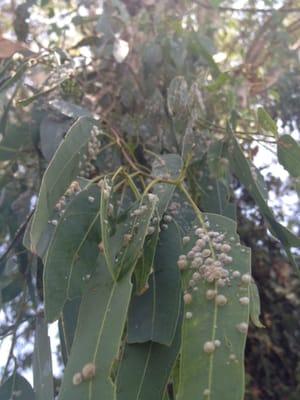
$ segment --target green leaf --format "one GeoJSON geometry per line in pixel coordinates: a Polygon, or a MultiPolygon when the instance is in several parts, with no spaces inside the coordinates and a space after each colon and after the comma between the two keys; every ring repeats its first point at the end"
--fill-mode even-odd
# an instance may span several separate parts
{"type": "Polygon", "coordinates": [[[37,317],[36,324],[35,340],[35,344],[33,356],[33,371],[35,398],[37,400],[53,400],[54,393],[53,384],[52,366],[51,355],[50,341],[48,336],[47,325],[46,321],[41,317],[37,317]]]}
{"type": "Polygon", "coordinates": [[[99,225],[100,211],[100,189],[96,186],[92,186],[82,191],[77,195],[66,209],[62,217],[58,222],[53,238],[51,242],[44,261],[44,280],[45,312],[48,322],[53,321],[58,318],[67,299],[71,299],[80,295],[86,283],[95,267],[96,260],[99,253],[98,246],[100,239],[99,225]]]}
{"type": "Polygon", "coordinates": [[[204,117],[206,112],[204,102],[203,96],[200,84],[199,82],[195,81],[191,86],[189,92],[187,102],[187,107],[189,111],[191,118],[192,121],[196,121],[204,117]]]}
{"type": "Polygon", "coordinates": [[[260,209],[263,215],[269,223],[271,231],[282,243],[288,250],[291,247],[300,247],[300,238],[296,237],[293,233],[276,221],[275,217],[272,211],[268,206],[260,189],[252,175],[249,164],[242,151],[238,143],[234,137],[232,137],[229,149],[229,157],[231,169],[246,188],[260,209]]]}
{"type": "Polygon", "coordinates": [[[230,79],[230,77],[228,73],[220,73],[214,81],[206,86],[204,87],[210,92],[216,92],[220,90],[230,79]]]}
{"type": "MultiPolygon", "coordinates": [[[[155,253],[158,241],[159,235],[159,221],[157,216],[157,221],[155,224],[152,220],[152,225],[155,230],[152,234],[147,236],[145,240],[144,247],[141,257],[138,259],[134,273],[135,281],[135,290],[137,294],[141,294],[147,287],[147,284],[151,270],[153,266],[155,253]]],[[[156,216],[156,214],[153,215],[156,216]]]]}
{"type": "Polygon", "coordinates": [[[260,107],[259,107],[257,111],[257,113],[258,123],[262,130],[266,132],[266,133],[270,133],[276,137],[278,136],[277,126],[276,124],[268,113],[264,108],[260,107]]]}
{"type": "Polygon", "coordinates": [[[151,72],[155,71],[155,70],[162,61],[163,57],[162,49],[160,44],[154,42],[147,43],[143,50],[142,57],[143,62],[145,69],[151,72]]]}
{"type": "Polygon", "coordinates": [[[182,333],[182,345],[180,361],[180,370],[177,400],[195,399],[222,400],[241,400],[244,395],[244,353],[249,316],[250,250],[240,245],[235,222],[225,217],[214,214],[205,214],[207,225],[203,228],[203,234],[198,232],[197,224],[190,233],[190,241],[185,251],[185,255],[196,245],[202,253],[202,261],[194,257],[183,274],[186,289],[185,297],[190,294],[191,298],[185,300],[185,318],[182,333]],[[225,271],[222,279],[216,270],[214,264],[217,259],[221,262],[222,267],[225,271]],[[203,253],[204,249],[210,253],[211,262],[203,265],[203,260],[208,258],[203,253]],[[208,290],[217,292],[218,297],[208,300],[208,290]],[[223,262],[221,254],[227,254],[228,260],[223,262]],[[218,300],[226,300],[226,305],[218,305],[218,300]],[[245,329],[243,334],[239,327],[242,322],[245,329]],[[198,239],[202,239],[202,244],[195,244],[198,239]],[[241,304],[241,298],[245,299],[245,304],[241,304]],[[243,280],[245,275],[247,279],[247,283],[243,280]],[[215,350],[209,353],[207,349],[215,350]]]}
{"type": "Polygon", "coordinates": [[[69,101],[65,101],[61,99],[54,99],[49,101],[49,106],[55,111],[60,113],[65,116],[69,118],[76,118],[84,116],[89,116],[91,117],[92,115],[88,110],[82,107],[72,103],[69,101]]]}
{"type": "Polygon", "coordinates": [[[251,173],[254,180],[261,194],[266,202],[268,201],[268,188],[264,178],[262,174],[259,169],[255,167],[256,166],[249,162],[248,161],[249,164],[251,173]]]}
{"type": "Polygon", "coordinates": [[[0,141],[0,161],[12,160],[16,158],[22,156],[22,151],[26,149],[29,150],[32,146],[31,134],[30,129],[33,129],[29,125],[17,123],[7,123],[6,129],[5,131],[5,135],[2,141],[0,141]]]}
{"type": "Polygon", "coordinates": [[[278,159],[280,163],[289,173],[292,177],[296,178],[300,176],[300,146],[291,136],[287,135],[282,135],[278,141],[278,145],[277,149],[278,159]]]}
{"type": "Polygon", "coordinates": [[[25,280],[24,282],[24,277],[19,271],[20,266],[15,256],[12,256],[7,259],[2,259],[0,263],[0,308],[6,303],[11,301],[21,293],[24,288],[25,280]]]}
{"type": "Polygon", "coordinates": [[[151,194],[147,194],[131,208],[124,221],[116,226],[114,234],[112,225],[109,220],[112,201],[112,188],[106,179],[103,180],[101,195],[100,215],[103,249],[105,258],[109,269],[114,279],[117,279],[133,267],[137,262],[141,254],[150,223],[154,213],[158,199],[157,195],[151,194]]]}
{"type": "Polygon", "coordinates": [[[53,212],[54,207],[59,198],[62,196],[72,180],[75,178],[79,171],[79,161],[85,149],[89,139],[93,125],[93,121],[85,116],[77,120],[71,127],[67,133],[63,141],[58,148],[47,169],[43,177],[42,181],[36,210],[33,217],[30,234],[31,240],[31,248],[34,253],[43,232],[46,228],[50,217],[53,212]]]}
{"type": "Polygon", "coordinates": [[[13,76],[4,81],[4,82],[0,87],[0,93],[7,89],[13,85],[22,77],[28,66],[28,63],[26,62],[19,67],[13,76]]]}
{"type": "Polygon", "coordinates": [[[235,204],[230,201],[230,194],[229,175],[228,171],[229,167],[229,161],[223,156],[224,148],[223,143],[215,143],[210,146],[207,158],[208,169],[204,164],[196,165],[195,164],[193,176],[197,176],[196,170],[200,168],[202,173],[199,177],[199,190],[200,202],[202,209],[206,212],[219,214],[235,220],[236,218],[236,209],[235,204]]]}
{"type": "MultiPolygon", "coordinates": [[[[44,260],[50,244],[56,229],[56,226],[49,222],[46,227],[41,236],[36,247],[36,253],[40,258],[44,260]]],[[[23,238],[23,244],[29,251],[32,248],[30,234],[33,216],[29,220],[28,224],[27,224],[23,238]]],[[[90,181],[84,178],[80,178],[78,177],[76,181],[79,184],[80,190],[84,190],[86,188],[90,185],[90,181]]],[[[54,209],[50,217],[50,220],[57,220],[58,223],[62,217],[63,219],[63,212],[59,212],[54,209]]],[[[65,207],[66,209],[76,196],[77,196],[78,192],[65,196],[65,203],[66,205],[65,207]]]]}
{"type": "Polygon", "coordinates": [[[128,316],[128,343],[141,343],[151,341],[170,346],[173,341],[179,317],[181,301],[181,279],[179,270],[177,265],[177,261],[181,251],[181,238],[174,222],[169,225],[167,230],[161,232],[159,241],[156,252],[154,264],[154,273],[150,276],[149,285],[149,289],[142,295],[134,295],[131,301],[128,316]]]}
{"type": "Polygon", "coordinates": [[[0,387],[0,399],[7,400],[15,399],[22,400],[35,400],[35,394],[31,386],[26,379],[17,373],[15,373],[4,382],[0,387]]]}
{"type": "Polygon", "coordinates": [[[64,305],[63,310],[59,319],[59,334],[62,350],[62,354],[64,365],[66,365],[69,357],[75,333],[80,304],[82,299],[78,297],[70,301],[66,301],[64,305]]]}
{"type": "Polygon", "coordinates": [[[167,383],[173,367],[177,358],[180,349],[181,339],[182,313],[182,308],[181,313],[178,323],[175,336],[170,346],[165,346],[157,343],[151,342],[140,344],[127,344],[123,356],[118,373],[117,380],[117,400],[160,400],[163,398],[167,383]]]}
{"type": "Polygon", "coordinates": [[[72,122],[70,119],[54,117],[50,115],[46,115],[41,122],[40,127],[40,142],[41,150],[45,159],[49,162],[55,153],[55,152],[62,140],[64,135],[69,128],[72,122]]]}
{"type": "Polygon", "coordinates": [[[264,328],[264,325],[261,323],[259,318],[261,313],[260,300],[258,289],[254,281],[252,281],[250,285],[250,318],[252,323],[258,328],[264,328]]]}
{"type": "MultiPolygon", "coordinates": [[[[175,185],[164,183],[159,183],[153,186],[153,193],[158,196],[157,211],[156,220],[157,218],[157,224],[152,221],[152,225],[155,229],[153,233],[149,236],[146,239],[143,253],[136,266],[135,273],[136,292],[140,293],[146,285],[153,264],[159,233],[159,222],[167,208],[172,198],[175,189],[175,185]]],[[[153,163],[152,172],[152,176],[157,177],[168,177],[168,179],[176,180],[180,175],[182,167],[182,160],[180,156],[176,154],[168,154],[160,156],[160,158],[153,163]]]]}
{"type": "MultiPolygon", "coordinates": [[[[167,154],[159,157],[153,164],[152,171],[152,175],[157,178],[163,178],[171,180],[176,180],[180,175],[181,170],[183,165],[181,157],[177,154],[167,154]]],[[[158,196],[159,200],[158,199],[157,207],[160,219],[161,219],[168,206],[171,199],[173,195],[175,189],[175,185],[161,182],[155,185],[153,189],[153,193],[158,196]]]]}
{"type": "Polygon", "coordinates": [[[85,291],[80,308],[76,330],[69,360],[65,371],[61,388],[59,395],[59,400],[92,400],[100,398],[111,400],[115,398],[115,387],[110,377],[111,370],[114,359],[117,355],[126,319],[127,311],[132,288],[131,281],[131,272],[129,272],[117,281],[113,280],[110,273],[101,256],[99,256],[97,270],[85,291]],[[95,364],[96,370],[95,377],[76,386],[71,382],[75,373],[80,372],[86,363],[91,363],[95,364]]]}
{"type": "Polygon", "coordinates": [[[212,55],[215,50],[210,48],[210,40],[208,40],[207,36],[205,37],[201,31],[193,31],[190,35],[190,41],[189,45],[191,53],[201,59],[201,64],[205,64],[208,66],[213,77],[216,79],[221,72],[217,64],[213,59],[212,55]]]}
{"type": "Polygon", "coordinates": [[[201,197],[201,206],[205,212],[216,213],[227,217],[232,219],[236,219],[236,209],[235,205],[229,201],[229,197],[228,188],[224,184],[224,183],[216,179],[209,181],[208,185],[201,184],[203,191],[201,197]]]}
{"type": "Polygon", "coordinates": [[[174,117],[179,117],[185,114],[187,108],[188,90],[188,86],[186,81],[183,76],[178,76],[173,78],[169,86],[167,93],[167,104],[170,115],[174,117]]]}

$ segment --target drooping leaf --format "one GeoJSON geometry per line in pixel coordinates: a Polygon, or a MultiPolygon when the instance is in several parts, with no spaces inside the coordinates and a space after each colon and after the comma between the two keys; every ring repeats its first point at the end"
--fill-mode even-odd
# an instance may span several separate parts
{"type": "Polygon", "coordinates": [[[77,120],[71,127],[67,133],[64,140],[60,145],[50,163],[43,177],[42,181],[36,210],[33,217],[30,234],[31,238],[31,250],[35,252],[41,236],[47,225],[56,203],[63,194],[71,182],[79,172],[79,160],[85,149],[93,126],[93,121],[85,116],[77,120]]]}
{"type": "Polygon", "coordinates": [[[256,166],[249,162],[250,168],[251,173],[253,178],[257,185],[260,192],[266,202],[268,201],[268,190],[265,179],[259,169],[255,167],[256,166]]]}
{"type": "Polygon", "coordinates": [[[176,76],[171,82],[168,89],[167,103],[169,112],[171,116],[178,117],[183,116],[187,108],[188,90],[188,86],[185,78],[181,76],[176,76]]]}
{"type": "Polygon", "coordinates": [[[70,301],[66,301],[65,306],[64,304],[63,310],[59,319],[59,334],[61,345],[62,350],[62,354],[64,365],[66,365],[70,354],[75,332],[80,304],[82,298],[78,297],[70,301]]]}
{"type": "Polygon", "coordinates": [[[278,136],[278,133],[276,124],[273,120],[269,114],[264,108],[260,107],[259,107],[257,111],[257,116],[259,125],[262,129],[264,131],[267,133],[270,133],[276,137],[278,136]]]}
{"type": "Polygon", "coordinates": [[[159,400],[163,399],[167,383],[176,360],[180,349],[181,339],[182,313],[182,307],[174,338],[170,346],[165,346],[151,341],[146,343],[138,344],[126,344],[122,360],[119,369],[117,379],[117,400],[159,400]]]}
{"type": "Polygon", "coordinates": [[[14,75],[4,81],[0,87],[0,93],[7,89],[16,83],[17,83],[20,78],[21,78],[28,67],[28,63],[26,62],[22,64],[21,65],[16,71],[14,75]]]}
{"type": "Polygon", "coordinates": [[[53,321],[58,318],[66,301],[80,295],[85,285],[86,280],[89,278],[95,267],[96,260],[99,253],[98,246],[100,239],[99,223],[100,209],[100,189],[96,186],[92,186],[78,193],[74,199],[66,209],[62,217],[58,222],[53,238],[51,242],[44,261],[44,282],[45,312],[48,321],[53,321]]]}
{"type": "Polygon", "coordinates": [[[195,163],[201,161],[207,152],[209,147],[210,134],[208,130],[202,129],[198,129],[196,124],[194,120],[190,119],[188,123],[184,134],[182,148],[182,158],[185,159],[190,158],[191,154],[193,156],[191,162],[191,163],[195,163]]]}
{"type": "Polygon", "coordinates": [[[277,149],[278,159],[281,164],[289,173],[292,177],[296,178],[300,176],[300,147],[298,143],[289,135],[282,135],[278,141],[278,145],[277,149]]]}
{"type": "Polygon", "coordinates": [[[147,44],[143,50],[142,58],[145,69],[153,72],[162,61],[163,57],[162,49],[159,43],[151,42],[147,44]]]}
{"type": "Polygon", "coordinates": [[[21,82],[19,82],[16,86],[12,94],[7,102],[7,104],[3,104],[3,111],[1,116],[0,117],[0,131],[5,138],[6,135],[6,129],[8,125],[9,121],[9,116],[14,104],[14,100],[16,96],[21,85],[21,82]]]}
{"type": "MultiPolygon", "coordinates": [[[[152,173],[153,177],[162,178],[172,180],[176,180],[179,176],[183,165],[181,157],[177,154],[168,154],[160,156],[153,164],[152,173]]],[[[160,219],[162,218],[163,214],[166,210],[175,190],[175,185],[161,182],[155,185],[153,189],[153,193],[158,196],[159,200],[158,199],[157,207],[160,219]]]]}
{"type": "Polygon", "coordinates": [[[203,36],[203,33],[199,31],[193,31],[190,35],[190,41],[189,46],[191,52],[201,58],[201,63],[202,63],[208,66],[213,77],[213,78],[217,78],[221,72],[217,64],[214,60],[211,53],[215,50],[211,48],[212,43],[207,36],[203,36]]]}
{"type": "Polygon", "coordinates": [[[189,91],[187,102],[187,107],[191,116],[192,121],[197,121],[197,120],[205,115],[205,108],[203,96],[200,84],[196,81],[191,85],[191,87],[189,91]]]}
{"type": "Polygon", "coordinates": [[[131,276],[130,271],[117,281],[113,279],[104,261],[103,256],[98,258],[97,270],[90,281],[82,298],[75,335],[68,363],[65,371],[61,388],[59,395],[59,400],[95,400],[100,398],[111,400],[115,399],[115,393],[116,389],[110,377],[111,370],[114,359],[117,355],[119,349],[121,338],[125,323],[132,287],[130,280],[131,276]],[[80,372],[86,363],[94,363],[96,370],[95,375],[92,379],[86,380],[78,385],[74,385],[72,381],[74,374],[80,372]]]}
{"type": "Polygon", "coordinates": [[[258,328],[264,328],[264,326],[260,321],[261,308],[260,305],[260,299],[258,289],[254,281],[252,281],[250,285],[250,318],[252,323],[258,328]]]}
{"type": "Polygon", "coordinates": [[[54,393],[51,354],[50,341],[48,335],[47,328],[47,324],[42,317],[37,317],[36,324],[35,340],[35,344],[33,356],[33,372],[34,382],[35,400],[53,400],[54,393]]]}
{"type": "Polygon", "coordinates": [[[12,281],[3,287],[1,289],[1,304],[7,303],[7,302],[11,301],[19,295],[24,288],[24,278],[20,275],[22,274],[17,274],[12,281]]]}
{"type": "Polygon", "coordinates": [[[232,137],[230,146],[229,155],[230,165],[232,170],[241,182],[246,188],[255,201],[263,215],[269,223],[271,231],[282,243],[288,250],[291,247],[300,247],[300,238],[296,237],[293,233],[276,221],[275,217],[272,211],[268,206],[261,192],[252,175],[249,164],[242,151],[236,139],[232,137]]]}
{"type": "MultiPolygon", "coordinates": [[[[230,201],[230,189],[228,172],[229,166],[229,161],[224,156],[223,152],[224,152],[223,143],[215,143],[209,147],[209,150],[207,156],[208,169],[205,165],[195,165],[194,170],[196,173],[197,168],[201,168],[201,174],[199,174],[199,188],[198,188],[200,199],[201,208],[206,212],[219,214],[235,220],[236,218],[236,208],[234,203],[230,201]]],[[[194,172],[193,176],[197,176],[194,172]]]]}
{"type": "MultiPolygon", "coordinates": [[[[151,225],[155,230],[151,235],[147,235],[145,240],[143,252],[137,262],[136,267],[134,272],[135,282],[135,290],[137,294],[141,294],[147,287],[147,284],[151,270],[153,266],[155,253],[158,241],[159,233],[159,222],[158,217],[153,217],[158,219],[154,224],[153,220],[151,225]]],[[[157,213],[153,215],[158,215],[157,213]]]]}
{"type": "Polygon", "coordinates": [[[6,132],[4,137],[2,141],[0,141],[0,161],[12,160],[22,155],[22,151],[28,150],[32,148],[31,131],[32,128],[28,125],[24,124],[24,125],[19,124],[7,123],[6,128],[6,132]]]}
{"type": "Polygon", "coordinates": [[[154,271],[149,280],[149,288],[143,295],[134,295],[131,301],[128,316],[128,343],[141,343],[151,341],[170,346],[173,341],[179,317],[181,301],[181,279],[179,270],[177,265],[177,261],[181,251],[181,238],[175,223],[170,223],[167,230],[161,232],[155,255],[154,266],[154,271]]]}
{"type": "Polygon", "coordinates": [[[203,231],[199,232],[199,222],[195,225],[190,233],[190,241],[185,250],[186,255],[195,245],[202,254],[200,260],[198,255],[189,258],[187,268],[183,273],[185,285],[185,307],[180,364],[179,387],[176,399],[181,400],[191,399],[228,400],[242,400],[244,393],[244,352],[249,319],[250,275],[250,250],[240,245],[236,230],[236,223],[228,218],[214,214],[205,214],[207,225],[202,226],[203,231]]]}
{"type": "Polygon", "coordinates": [[[112,188],[105,178],[102,185],[101,198],[100,215],[103,250],[108,267],[114,279],[117,279],[134,266],[137,262],[141,254],[151,221],[159,198],[153,194],[147,194],[131,208],[124,221],[116,226],[113,234],[112,227],[109,221],[112,197],[112,188]]]}
{"type": "Polygon", "coordinates": [[[54,99],[49,101],[49,106],[54,110],[69,118],[76,118],[84,116],[92,116],[92,114],[86,109],[70,102],[59,99],[54,99]]]}
{"type": "MultiPolygon", "coordinates": [[[[46,227],[42,233],[40,238],[36,247],[36,254],[42,259],[44,259],[48,250],[55,231],[58,225],[53,225],[53,223],[48,223],[46,227]]],[[[30,234],[33,216],[32,215],[26,226],[23,238],[23,244],[29,251],[32,248],[30,234]]],[[[57,221],[57,223],[63,218],[63,214],[57,210],[55,208],[50,216],[50,221],[57,221]]],[[[84,190],[86,188],[90,185],[90,181],[84,178],[80,178],[78,177],[76,181],[78,183],[80,190],[84,190]]],[[[66,206],[65,207],[66,209],[69,205],[77,195],[77,191],[65,197],[66,206]]]]}
{"type": "Polygon", "coordinates": [[[56,118],[46,115],[43,119],[40,126],[40,130],[41,150],[45,159],[49,162],[51,159],[63,138],[64,135],[70,126],[72,121],[69,119],[56,118]]]}
{"type": "Polygon", "coordinates": [[[24,400],[35,400],[35,394],[31,386],[26,379],[17,373],[15,373],[7,379],[0,387],[0,399],[7,400],[13,399],[24,400]]]}
{"type": "MultiPolygon", "coordinates": [[[[157,211],[157,215],[155,215],[157,221],[155,224],[152,220],[152,224],[154,231],[151,235],[146,237],[143,254],[139,260],[135,272],[136,293],[140,293],[146,285],[153,264],[159,233],[159,223],[171,200],[175,189],[175,185],[164,183],[157,183],[153,188],[153,193],[158,196],[157,211]]],[[[160,158],[153,163],[152,174],[155,177],[167,178],[172,180],[176,180],[180,174],[182,166],[182,160],[180,156],[176,154],[167,154],[160,156],[160,158]]]]}

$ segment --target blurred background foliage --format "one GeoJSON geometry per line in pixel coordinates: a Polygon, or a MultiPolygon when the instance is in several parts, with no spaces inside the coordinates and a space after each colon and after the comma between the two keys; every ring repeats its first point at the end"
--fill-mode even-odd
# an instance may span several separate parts
{"type": "MultiPolygon", "coordinates": [[[[177,76],[182,76],[177,88],[193,110],[193,104],[197,104],[197,127],[186,124],[191,136],[198,134],[197,151],[200,160],[207,153],[210,135],[223,135],[226,120],[230,114],[237,119],[237,135],[250,161],[260,164],[258,172],[264,175],[268,192],[278,219],[299,235],[298,197],[299,181],[285,179],[284,172],[272,166],[276,140],[256,119],[256,109],[260,105],[265,107],[283,132],[289,133],[298,139],[300,123],[300,74],[299,67],[300,45],[300,1],[285,1],[159,0],[108,0],[103,2],[86,0],[0,0],[0,240],[1,244],[0,279],[2,311],[1,316],[0,339],[10,338],[13,345],[6,365],[1,369],[4,375],[16,365],[20,371],[31,367],[34,317],[41,309],[33,293],[34,284],[41,290],[42,263],[37,258],[27,253],[22,244],[24,229],[34,206],[42,174],[69,126],[76,117],[89,114],[98,115],[115,129],[125,141],[129,152],[142,164],[147,165],[149,154],[175,151],[182,143],[186,122],[179,103],[167,106],[165,99],[171,80],[177,76]],[[170,109],[177,113],[176,124],[171,122],[170,109]]],[[[261,295],[263,330],[250,330],[247,347],[247,400],[263,399],[297,400],[300,394],[300,281],[288,262],[279,244],[269,233],[260,213],[245,189],[233,181],[230,188],[237,198],[239,229],[242,241],[253,250],[252,269],[261,295]]],[[[225,166],[217,163],[215,173],[222,178],[225,166]]],[[[97,165],[86,172],[89,178],[96,173],[97,165]]],[[[116,153],[114,163],[120,162],[121,155],[116,153]]]]}

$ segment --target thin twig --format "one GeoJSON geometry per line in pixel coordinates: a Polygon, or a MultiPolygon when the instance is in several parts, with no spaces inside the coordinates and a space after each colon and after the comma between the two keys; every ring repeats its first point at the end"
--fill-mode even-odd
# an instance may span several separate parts
{"type": "Polygon", "coordinates": [[[4,260],[7,255],[14,246],[20,237],[24,232],[29,221],[31,217],[34,212],[34,210],[32,210],[27,216],[25,220],[20,226],[17,231],[14,237],[10,243],[5,251],[0,258],[0,262],[4,260]]]}

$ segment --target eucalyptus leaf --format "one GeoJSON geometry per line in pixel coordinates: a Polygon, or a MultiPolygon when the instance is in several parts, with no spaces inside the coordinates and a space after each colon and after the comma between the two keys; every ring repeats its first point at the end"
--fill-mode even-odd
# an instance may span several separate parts
{"type": "Polygon", "coordinates": [[[50,340],[48,334],[47,324],[43,317],[37,317],[36,324],[35,340],[35,344],[33,356],[33,374],[34,382],[35,400],[53,400],[54,392],[53,384],[52,363],[51,355],[50,340]]]}
{"type": "Polygon", "coordinates": [[[19,68],[16,71],[14,75],[7,79],[1,84],[0,89],[0,93],[6,90],[19,81],[27,69],[28,67],[28,63],[26,62],[22,64],[21,64],[19,68]]]}
{"type": "Polygon", "coordinates": [[[278,156],[278,160],[281,164],[289,173],[292,177],[296,178],[300,176],[300,147],[299,143],[294,140],[290,135],[284,135],[279,138],[278,143],[277,152],[278,156]]]}
{"type": "Polygon", "coordinates": [[[260,321],[261,308],[260,305],[260,299],[258,290],[257,286],[253,280],[250,285],[250,300],[251,298],[250,307],[250,318],[252,323],[258,328],[264,328],[264,326],[260,321]]]}
{"type": "Polygon", "coordinates": [[[240,245],[236,230],[236,223],[228,218],[215,214],[205,214],[207,225],[202,226],[203,234],[198,233],[199,222],[195,225],[194,221],[191,221],[190,241],[185,250],[185,254],[189,253],[199,238],[203,237],[205,250],[202,250],[202,261],[196,262],[196,256],[190,263],[188,269],[183,272],[185,295],[191,297],[185,300],[185,311],[182,335],[182,344],[180,360],[179,385],[176,399],[181,400],[201,398],[212,400],[241,400],[244,395],[244,353],[249,320],[250,274],[250,250],[240,245]],[[222,258],[223,247],[215,247],[214,243],[226,247],[226,252],[229,262],[223,265],[225,279],[217,278],[219,272],[213,272],[214,263],[222,258]],[[201,264],[206,257],[204,251],[209,253],[213,264],[201,264]],[[209,232],[215,232],[212,236],[209,232]],[[194,267],[200,265],[200,269],[194,267]],[[223,283],[219,284],[220,279],[223,283]]]}
{"type": "Polygon", "coordinates": [[[101,398],[109,400],[113,400],[116,395],[116,388],[110,377],[112,367],[115,357],[117,357],[124,327],[132,288],[131,281],[131,270],[117,281],[113,279],[106,265],[103,257],[99,256],[97,264],[97,269],[89,283],[83,296],[80,307],[77,325],[70,356],[65,371],[62,384],[59,395],[59,400],[95,400],[101,398]],[[78,385],[73,385],[73,378],[74,374],[81,372],[83,367],[88,363],[92,363],[95,367],[95,376],[90,379],[87,379],[78,385]]]}
{"type": "Polygon", "coordinates": [[[125,219],[122,223],[118,224],[114,234],[110,220],[110,213],[112,197],[112,188],[107,179],[103,180],[101,195],[100,214],[103,252],[109,269],[114,279],[117,279],[134,266],[135,266],[141,254],[151,221],[159,198],[154,194],[147,194],[130,209],[125,219]]]}
{"type": "Polygon", "coordinates": [[[65,137],[64,141],[60,144],[45,173],[42,180],[37,206],[33,217],[30,234],[31,240],[31,248],[34,253],[43,232],[46,228],[50,217],[56,203],[63,194],[71,182],[79,172],[79,161],[89,140],[94,121],[86,117],[82,117],[77,120],[70,128],[65,137]]]}
{"type": "Polygon", "coordinates": [[[40,131],[41,149],[43,154],[45,158],[49,163],[59,145],[62,140],[64,135],[70,126],[72,121],[69,119],[59,119],[52,116],[46,115],[43,119],[40,126],[40,131]]]}
{"type": "Polygon", "coordinates": [[[17,373],[15,373],[7,379],[0,387],[0,399],[7,400],[18,398],[16,399],[20,400],[36,400],[34,391],[31,386],[25,378],[17,373]]]}
{"type": "Polygon", "coordinates": [[[185,114],[187,109],[188,93],[188,86],[186,81],[183,76],[176,76],[171,82],[168,89],[167,102],[168,109],[171,116],[175,117],[179,117],[185,114]]]}
{"type": "Polygon", "coordinates": [[[89,116],[91,117],[92,115],[88,110],[82,107],[72,103],[71,102],[60,99],[54,99],[49,101],[49,106],[55,111],[69,118],[76,118],[84,116],[89,116]]]}
{"type": "Polygon", "coordinates": [[[62,354],[64,365],[66,365],[70,354],[76,328],[79,309],[81,301],[80,297],[74,298],[76,299],[66,301],[59,319],[59,334],[62,350],[62,354]]]}
{"type": "MultiPolygon", "coordinates": [[[[138,294],[142,291],[146,284],[153,264],[159,233],[159,223],[171,200],[175,189],[175,185],[161,182],[153,186],[153,194],[157,195],[158,199],[157,208],[157,212],[152,220],[151,229],[154,230],[152,234],[146,237],[143,253],[137,264],[135,271],[135,288],[138,294]]],[[[176,154],[167,154],[161,156],[156,160],[154,162],[152,168],[152,175],[157,178],[164,178],[168,177],[168,179],[175,180],[179,178],[182,167],[182,160],[180,156],[176,154]]]]}
{"type": "Polygon", "coordinates": [[[151,341],[146,343],[138,344],[127,344],[125,348],[123,356],[118,373],[117,380],[117,400],[160,400],[164,398],[164,394],[168,380],[180,350],[182,319],[182,307],[181,312],[174,338],[170,346],[165,346],[151,341]]]}
{"type": "Polygon", "coordinates": [[[149,280],[149,288],[143,295],[134,295],[131,301],[128,316],[128,343],[141,343],[151,341],[170,346],[173,341],[179,317],[181,302],[181,279],[179,270],[177,265],[177,261],[181,251],[181,237],[174,222],[170,223],[167,230],[161,232],[156,252],[154,263],[154,271],[149,280]]]}
{"type": "Polygon", "coordinates": [[[276,124],[273,120],[271,116],[269,114],[263,107],[259,107],[257,111],[258,124],[262,129],[264,131],[267,133],[270,133],[276,137],[278,136],[278,132],[276,124]]]}
{"type": "Polygon", "coordinates": [[[265,201],[264,196],[261,192],[260,189],[252,175],[249,164],[242,151],[236,139],[232,137],[229,152],[230,166],[232,170],[246,188],[257,204],[270,226],[271,232],[280,240],[287,250],[291,247],[300,247],[300,238],[296,237],[293,233],[276,221],[274,214],[265,201]]]}
{"type": "Polygon", "coordinates": [[[48,321],[53,321],[58,318],[66,301],[80,295],[86,283],[94,269],[97,257],[99,253],[98,245],[101,239],[99,217],[100,219],[100,191],[96,184],[78,193],[65,211],[62,217],[58,222],[54,235],[44,260],[44,282],[45,312],[48,321]]]}

